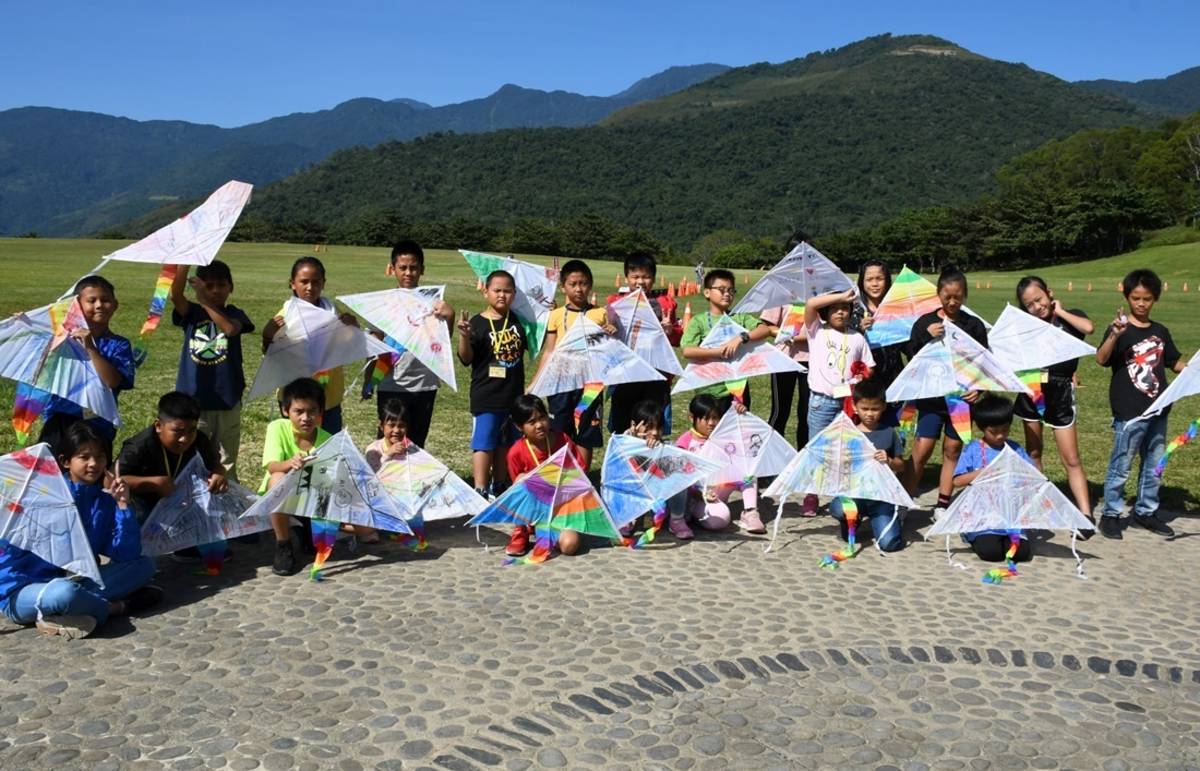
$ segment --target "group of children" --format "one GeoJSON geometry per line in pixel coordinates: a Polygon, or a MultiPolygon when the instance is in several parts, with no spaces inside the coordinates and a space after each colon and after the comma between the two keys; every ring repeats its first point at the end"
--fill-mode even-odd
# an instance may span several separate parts
{"type": "MultiPolygon", "coordinates": [[[[920,402],[912,454],[905,459],[896,405],[886,402],[886,389],[912,355],[942,336],[948,319],[986,347],[988,329],[965,309],[967,277],[952,268],[943,271],[936,285],[941,307],[916,321],[908,342],[873,350],[864,336],[892,282],[887,266],[871,261],[860,269],[857,288],[755,315],[732,312],[738,284],[730,270],[710,270],[702,278],[707,308],[681,329],[672,297],[653,290],[657,269],[652,257],[630,257],[623,266],[628,286],[643,290],[663,330],[689,363],[731,359],[741,347],[778,335],[786,318],[802,313],[803,323],[779,348],[807,367],[807,374],[772,375],[772,427],[783,434],[797,394],[797,448],[828,426],[843,409],[853,413],[884,463],[913,491],[940,437],[943,460],[935,515],[1007,444],[1040,468],[1044,426],[1052,428],[1075,500],[1085,514],[1092,512],[1078,448],[1073,361],[1048,369],[1043,412],[1024,395],[1015,404],[999,395],[965,393],[982,438],[964,447],[940,398],[920,402]],[[747,330],[717,348],[704,347],[703,340],[725,314],[747,330]],[[1023,420],[1028,454],[1008,438],[1013,414],[1023,420]]],[[[10,619],[51,634],[82,636],[110,616],[138,612],[161,600],[162,590],[149,585],[154,563],[142,555],[138,526],[163,496],[171,495],[178,470],[198,454],[209,474],[209,490],[220,493],[236,475],[244,379],[241,337],[256,327],[246,314],[228,302],[234,286],[228,266],[216,260],[188,279],[186,267],[178,271],[171,290],[172,322],[185,330],[175,391],[161,397],[153,425],[126,440],[110,470],[115,426],[57,398],[46,407],[40,440],[49,442],[73,490],[92,549],[110,560],[102,569],[105,584],[63,579],[61,571],[29,553],[10,548],[0,555],[0,606],[10,619]]],[[[587,470],[595,449],[603,445],[604,397],[598,398],[576,419],[582,392],[558,394],[546,402],[525,392],[526,331],[511,309],[518,289],[512,274],[497,269],[483,281],[484,311],[460,317],[441,299],[432,309],[458,336],[456,355],[470,370],[472,478],[480,495],[495,496],[566,444],[587,470]]],[[[1159,479],[1151,472],[1165,447],[1166,416],[1133,422],[1166,385],[1165,370],[1184,366],[1168,330],[1149,316],[1162,287],[1154,272],[1139,269],[1124,279],[1126,304],[1106,330],[1096,361],[1113,369],[1110,394],[1115,442],[1105,481],[1100,531],[1119,539],[1124,485],[1136,455],[1142,458],[1133,521],[1162,536],[1173,532],[1157,515],[1159,479]]],[[[280,418],[267,425],[260,494],[303,465],[342,424],[343,367],[293,379],[279,394],[280,418]]],[[[380,435],[366,450],[372,469],[427,441],[440,381],[419,359],[405,352],[376,391],[380,435]]],[[[80,280],[74,290],[88,328],[75,331],[102,380],[117,394],[134,386],[133,346],[108,328],[118,304],[112,284],[95,274],[80,280]]],[[[739,486],[695,487],[670,500],[669,531],[678,539],[693,538],[692,525],[718,531],[732,524],[729,497],[737,489],[743,501],[737,525],[749,533],[765,533],[757,508],[756,480],[739,486]]],[[[609,391],[610,431],[633,434],[654,445],[670,434],[670,376],[663,381],[614,387],[609,391]]],[[[565,302],[550,313],[538,370],[573,324],[586,317],[610,335],[616,331],[607,309],[591,305],[593,278],[587,263],[570,259],[559,271],[565,302]]],[[[749,386],[736,401],[722,385],[699,389],[689,403],[690,426],[675,443],[684,449],[699,450],[728,409],[747,410],[752,402],[749,386]]],[[[1015,298],[1024,311],[1081,339],[1094,329],[1084,312],[1064,309],[1043,280],[1030,276],[1018,284],[1015,298]]],[[[289,284],[295,299],[335,311],[324,296],[325,268],[317,258],[304,257],[294,263],[289,284]]],[[[310,542],[293,534],[287,514],[273,514],[274,572],[284,576],[298,570],[297,550],[310,542]]],[[[902,549],[901,527],[889,507],[870,501],[855,502],[882,550],[902,549]]],[[[416,289],[425,270],[422,247],[408,240],[393,248],[387,270],[401,288],[416,289]]],[[[977,533],[966,539],[983,560],[1003,559],[1007,533],[977,533]]],[[[529,550],[530,531],[516,526],[505,551],[515,557],[529,550]]],[[[261,330],[264,352],[283,327],[283,310],[261,330]]],[[[582,546],[578,534],[566,531],[557,542],[562,554],[575,554],[582,546]]],[[[816,516],[819,500],[810,494],[802,504],[803,516],[816,516]]],[[[828,509],[847,529],[840,499],[828,509]]],[[[359,537],[372,541],[378,534],[359,527],[359,537]]],[[[1016,560],[1028,559],[1028,543],[1016,552],[1016,560]]],[[[358,325],[356,317],[343,313],[343,323],[358,325]]]]}

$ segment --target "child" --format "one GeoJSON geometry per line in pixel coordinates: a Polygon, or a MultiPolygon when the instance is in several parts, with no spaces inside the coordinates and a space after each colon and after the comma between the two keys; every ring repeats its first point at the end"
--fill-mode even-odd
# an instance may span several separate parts
{"type": "MultiPolygon", "coordinates": [[[[779,435],[786,436],[786,429],[794,398],[796,407],[796,447],[803,448],[808,442],[807,412],[810,395],[807,378],[804,372],[775,372],[770,374],[771,390],[771,411],[767,422],[779,435]]],[[[807,370],[809,359],[807,334],[802,324],[797,333],[782,342],[776,341],[776,347],[807,370]]],[[[803,314],[803,304],[771,308],[763,312],[760,319],[769,326],[771,335],[777,337],[786,320],[795,314],[803,314]]],[[[802,243],[808,241],[808,235],[802,230],[796,230],[786,244],[784,253],[789,254],[802,243]]]]}
{"type": "MultiPolygon", "coordinates": [[[[1033,465],[1033,461],[1021,446],[1009,439],[1014,404],[1005,398],[994,394],[985,394],[972,407],[972,418],[982,434],[980,439],[972,442],[962,450],[953,473],[952,481],[955,488],[964,487],[973,482],[986,465],[996,457],[1007,445],[1023,459],[1033,465]]],[[[966,533],[962,536],[981,560],[989,562],[1003,562],[1010,543],[1008,531],[994,530],[966,533]]],[[[1020,541],[1013,562],[1027,562],[1032,555],[1025,531],[1020,532],[1020,541]]]]}
{"type": "MultiPolygon", "coordinates": [[[[1076,358],[1046,368],[1047,379],[1041,386],[1045,404],[1044,413],[1040,415],[1031,397],[1025,394],[1018,395],[1013,413],[1023,421],[1026,449],[1038,468],[1042,469],[1043,423],[1053,429],[1060,457],[1065,468],[1068,482],[1078,508],[1093,523],[1087,479],[1082,467],[1075,421],[1077,412],[1074,379],[1078,364],[1076,358]]],[[[1028,313],[1081,340],[1095,328],[1083,310],[1064,310],[1042,279],[1036,276],[1028,276],[1021,279],[1016,288],[1017,303],[1028,313]]],[[[1083,531],[1079,537],[1085,540],[1091,537],[1093,531],[1083,531]]]]}
{"type": "MultiPolygon", "coordinates": [[[[546,407],[538,397],[531,395],[521,395],[515,400],[511,414],[512,422],[523,435],[507,450],[506,459],[509,478],[515,481],[532,470],[564,445],[568,446],[582,465],[583,459],[580,450],[564,432],[553,430],[546,407]]],[[[505,551],[507,555],[517,557],[524,555],[528,549],[531,527],[518,525],[514,527],[505,551]]],[[[557,547],[564,556],[571,556],[577,553],[581,545],[579,533],[569,530],[559,532],[557,547]]]]}
{"type": "MultiPolygon", "coordinates": [[[[673,345],[678,344],[682,332],[676,320],[677,302],[661,290],[655,290],[656,263],[653,257],[644,255],[633,255],[624,260],[624,275],[626,283],[631,291],[641,289],[649,306],[659,320],[668,339],[673,345]]],[[[631,410],[644,399],[656,399],[666,412],[663,419],[665,434],[670,434],[669,416],[671,375],[667,375],[664,381],[620,384],[610,387],[610,430],[614,433],[625,433],[631,423],[631,410]]],[[[618,292],[609,296],[607,300],[608,305],[622,298],[622,294],[618,292]]]]}
{"type": "MultiPolygon", "coordinates": [[[[909,492],[913,495],[939,434],[944,434],[942,445],[943,461],[939,479],[938,496],[934,511],[935,518],[939,518],[949,504],[953,490],[955,466],[964,445],[951,425],[944,397],[917,400],[918,418],[915,440],[911,457],[909,492]]],[[[910,359],[931,342],[942,337],[944,330],[944,320],[949,319],[984,347],[988,346],[986,326],[977,318],[961,310],[968,292],[966,275],[952,266],[945,266],[937,281],[937,292],[943,308],[923,315],[914,323],[908,345],[908,354],[910,359]]],[[[971,391],[961,397],[969,404],[974,404],[981,396],[980,392],[971,391]]]]}
{"type": "Polygon", "coordinates": [[[194,278],[188,281],[188,265],[179,265],[171,289],[173,325],[183,328],[184,345],[181,352],[175,390],[187,394],[198,400],[200,426],[217,447],[225,477],[237,482],[236,466],[240,444],[242,397],[245,387],[241,336],[254,331],[254,324],[242,310],[226,303],[234,287],[231,272],[227,264],[217,259],[208,265],[198,267],[194,278]],[[195,302],[187,300],[184,286],[189,282],[195,291],[195,302]]]}
{"type": "Polygon", "coordinates": [[[407,410],[403,400],[396,398],[391,398],[381,404],[380,411],[379,432],[381,436],[366,447],[364,455],[368,464],[374,472],[379,472],[384,462],[403,458],[411,443],[407,436],[407,410]]]}
{"type": "MultiPolygon", "coordinates": [[[[663,424],[664,418],[662,405],[657,399],[651,398],[638,402],[627,417],[632,422],[623,434],[644,440],[649,448],[653,448],[661,443],[663,434],[663,424]]],[[[621,528],[620,533],[625,538],[631,537],[636,529],[643,529],[639,527],[641,516],[637,520],[630,522],[621,528]]],[[[636,469],[637,462],[631,460],[636,469]]]]}
{"type": "MultiPolygon", "coordinates": [[[[879,260],[869,260],[861,264],[858,279],[859,296],[865,307],[866,312],[858,325],[864,336],[873,324],[874,316],[892,285],[892,276],[886,264],[879,260]]],[[[885,392],[903,369],[904,363],[902,355],[905,347],[903,341],[892,345],[873,348],[872,352],[876,363],[872,371],[872,377],[881,384],[885,392]]],[[[898,411],[891,404],[882,418],[884,425],[895,425],[898,411]]]]}
{"type": "MultiPolygon", "coordinates": [[[[861,379],[858,369],[863,366],[868,370],[874,366],[874,359],[870,348],[862,334],[849,329],[855,290],[851,289],[843,292],[820,295],[809,299],[805,306],[805,328],[809,344],[809,366],[807,376],[810,393],[808,405],[808,436],[813,437],[826,428],[844,408],[853,384],[861,379]]],[[[804,499],[801,514],[806,517],[816,516],[818,497],[809,493],[804,499]]]]}
{"type": "MultiPolygon", "coordinates": [[[[883,425],[882,421],[887,409],[884,386],[875,376],[854,384],[852,391],[854,408],[859,420],[859,427],[876,448],[875,460],[886,465],[899,476],[904,470],[906,462],[903,456],[903,442],[895,428],[883,425]]],[[[903,548],[902,530],[903,510],[897,511],[893,505],[874,500],[854,499],[861,521],[869,522],[873,536],[880,550],[886,552],[898,551],[903,548]]],[[[841,497],[833,499],[829,505],[829,513],[840,522],[840,530],[843,540],[848,540],[848,531],[841,497]]]]}
{"type": "MultiPolygon", "coordinates": [[[[560,334],[564,335],[581,316],[585,316],[611,336],[617,329],[609,323],[605,309],[593,306],[589,302],[593,284],[593,275],[587,264],[580,260],[568,260],[560,269],[560,281],[566,301],[565,306],[550,311],[535,380],[556,346],[560,334]]],[[[590,466],[595,448],[603,446],[602,420],[603,412],[603,394],[599,395],[582,417],[576,429],[574,410],[582,397],[582,388],[550,396],[548,400],[553,430],[564,433],[577,444],[586,471],[590,466]]]]}
{"type": "Polygon", "coordinates": [[[141,554],[140,528],[128,508],[128,489],[124,481],[107,472],[111,446],[96,429],[82,420],[64,429],[57,457],[65,474],[91,548],[98,555],[109,558],[99,569],[104,587],[87,578],[65,578],[64,571],[32,553],[7,544],[0,554],[0,605],[10,621],[22,625],[36,624],[39,633],[73,638],[86,637],[110,617],[136,614],[159,603],[164,595],[159,587],[148,585],[155,571],[154,560],[141,554]]]}
{"type": "MultiPolygon", "coordinates": [[[[441,380],[411,353],[407,352],[399,355],[392,368],[390,375],[381,382],[377,390],[377,411],[381,422],[385,419],[384,405],[395,398],[404,403],[407,420],[407,436],[419,446],[423,447],[427,441],[435,402],[441,380]]],[[[398,287],[405,289],[416,289],[425,269],[423,249],[414,241],[406,240],[398,243],[392,249],[387,273],[396,279],[398,287]]],[[[455,311],[449,303],[439,300],[433,303],[433,313],[451,326],[455,317],[455,311]]]]}
{"type": "MultiPolygon", "coordinates": [[[[281,418],[268,424],[264,438],[263,460],[264,476],[257,493],[262,495],[281,481],[290,470],[302,468],[314,451],[331,436],[322,426],[322,415],[324,411],[324,390],[316,380],[308,377],[294,380],[282,389],[280,403],[281,418]]],[[[270,515],[276,542],[273,571],[277,575],[285,576],[293,574],[297,568],[287,513],[275,512],[270,515]]],[[[302,532],[300,539],[301,546],[307,550],[307,542],[302,532]]],[[[311,524],[304,518],[306,533],[311,524]]]]}
{"type": "Polygon", "coordinates": [[[139,523],[144,522],[160,499],[173,493],[175,478],[186,463],[199,453],[210,475],[208,485],[210,491],[219,493],[227,490],[227,478],[218,453],[207,435],[197,429],[201,411],[196,399],[182,392],[170,392],[159,399],[156,419],[152,425],[125,441],[119,455],[119,467],[134,499],[136,515],[139,523]]]}
{"type": "Polygon", "coordinates": [[[1140,268],[1128,274],[1122,284],[1129,311],[1120,310],[1107,330],[1096,355],[1098,364],[1113,368],[1109,396],[1113,419],[1114,443],[1105,480],[1100,525],[1101,534],[1110,539],[1122,539],[1119,517],[1124,503],[1124,489],[1135,455],[1140,455],[1141,461],[1132,521],[1158,535],[1169,537],[1175,533],[1157,514],[1161,481],[1153,471],[1163,454],[1169,409],[1155,417],[1131,422],[1148,408],[1166,386],[1166,368],[1181,372],[1185,365],[1168,329],[1149,316],[1161,293],[1162,284],[1155,272],[1140,268]]]}
{"type": "MultiPolygon", "coordinates": [[[[289,286],[296,298],[331,312],[336,311],[333,303],[321,296],[326,282],[325,268],[320,260],[314,257],[301,257],[295,261],[292,267],[289,286]]],[[[309,374],[323,386],[327,406],[323,409],[322,428],[331,434],[339,433],[343,424],[341,406],[345,386],[344,367],[338,366],[328,370],[309,374]]],[[[262,334],[264,354],[275,336],[284,324],[282,307],[280,312],[264,326],[262,334]]],[[[344,324],[358,326],[356,317],[349,313],[342,313],[339,317],[344,324]]]]}
{"type": "MultiPolygon", "coordinates": [[[[767,338],[771,333],[768,324],[752,314],[744,313],[730,314],[730,319],[749,331],[738,337],[734,337],[719,348],[701,348],[700,344],[722,316],[728,314],[736,295],[736,280],[732,272],[722,269],[707,271],[704,276],[703,289],[704,295],[709,304],[707,311],[693,317],[684,331],[680,341],[684,357],[691,362],[702,363],[709,361],[729,359],[735,356],[741,345],[767,338]]],[[[727,389],[720,383],[700,389],[696,393],[713,395],[718,398],[727,398],[727,389]]],[[[747,385],[744,394],[744,406],[749,409],[751,402],[750,389],[747,385]]]]}
{"type": "Polygon", "coordinates": [[[489,485],[498,494],[505,480],[505,465],[496,455],[496,449],[506,444],[504,438],[511,435],[507,426],[509,412],[518,397],[524,393],[524,372],[523,359],[526,348],[526,339],[520,320],[511,317],[510,308],[516,289],[514,277],[506,271],[498,270],[489,274],[485,283],[485,297],[489,307],[468,321],[465,317],[459,322],[458,356],[461,363],[472,368],[469,407],[473,420],[471,447],[473,454],[473,474],[476,491],[487,498],[489,485]]]}
{"type": "MultiPolygon", "coordinates": [[[[129,340],[112,332],[108,326],[119,306],[113,285],[106,279],[98,275],[89,275],[79,280],[73,289],[88,328],[75,330],[71,335],[83,345],[99,377],[113,391],[114,399],[122,391],[134,388],[135,369],[132,346],[129,340]]],[[[83,410],[81,406],[67,399],[51,395],[42,414],[44,422],[38,441],[57,447],[62,434],[75,422],[83,417],[83,410]]],[[[110,444],[116,436],[116,427],[103,418],[94,416],[86,420],[110,444]]]]}

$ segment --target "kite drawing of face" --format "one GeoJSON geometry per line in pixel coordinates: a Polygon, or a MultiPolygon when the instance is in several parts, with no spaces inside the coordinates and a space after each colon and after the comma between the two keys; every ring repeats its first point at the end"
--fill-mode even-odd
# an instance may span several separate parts
{"type": "Polygon", "coordinates": [[[1155,372],[1156,367],[1163,357],[1164,350],[1163,341],[1157,336],[1151,336],[1137,343],[1132,347],[1127,355],[1126,364],[1128,375],[1133,386],[1150,398],[1156,398],[1161,387],[1161,383],[1155,372]]]}

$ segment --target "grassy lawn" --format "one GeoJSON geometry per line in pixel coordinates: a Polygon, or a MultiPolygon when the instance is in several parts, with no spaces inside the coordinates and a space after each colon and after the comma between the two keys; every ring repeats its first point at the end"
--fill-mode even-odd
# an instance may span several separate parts
{"type": "MultiPolygon", "coordinates": [[[[1200,344],[1200,243],[1149,248],[1112,258],[1033,271],[1046,279],[1066,306],[1082,308],[1103,328],[1121,303],[1116,284],[1133,267],[1151,267],[1169,284],[1153,316],[1170,328],[1186,359],[1200,344]]],[[[7,284],[0,298],[0,317],[51,302],[108,253],[127,242],[90,240],[0,239],[0,260],[7,284]]],[[[232,268],[236,288],[230,301],[244,309],[260,328],[288,296],[287,280],[291,263],[297,257],[314,254],[311,246],[284,244],[226,244],[220,255],[232,268]]],[[[173,387],[183,337],[167,318],[152,340],[150,359],[138,373],[137,389],[120,397],[123,425],[119,440],[152,422],[157,397],[173,387]]],[[[1094,485],[1101,483],[1111,445],[1107,396],[1109,373],[1089,358],[1080,363],[1079,426],[1085,470],[1094,485]]],[[[440,390],[428,450],[469,479],[468,371],[459,367],[460,391],[440,390]]],[[[384,273],[388,257],[387,249],[332,246],[318,254],[328,269],[327,297],[395,286],[384,273]]],[[[157,271],[156,266],[112,262],[103,272],[115,283],[122,306],[112,323],[116,332],[134,339],[143,321],[157,271]]],[[[424,284],[446,284],[446,298],[458,310],[480,311],[483,307],[472,273],[456,251],[430,250],[424,284]]],[[[1200,448],[1185,448],[1176,455],[1165,478],[1163,505],[1175,511],[1200,508],[1195,492],[1200,488],[1200,448]]],[[[970,306],[992,320],[1013,297],[1014,286],[1022,273],[979,272],[970,274],[970,306]]],[[[274,404],[262,399],[245,404],[240,474],[246,482],[257,480],[264,425],[276,415],[274,404]]],[[[345,423],[361,446],[375,435],[374,403],[358,401],[355,387],[344,404],[345,423]]],[[[621,270],[619,262],[590,261],[602,302],[621,270]]],[[[752,384],[754,411],[763,416],[769,411],[769,384],[762,378],[752,384]]],[[[1172,412],[1171,435],[1182,430],[1200,407],[1190,401],[1172,412]]],[[[252,380],[260,359],[257,332],[245,347],[247,381],[252,380]]],[[[674,434],[686,429],[687,394],[674,399],[674,434]]],[[[1051,479],[1064,479],[1052,441],[1047,441],[1046,468],[1051,479]]],[[[665,266],[659,272],[669,281],[694,277],[689,267],[665,266]]],[[[7,420],[0,421],[0,450],[10,451],[16,443],[7,420]]],[[[0,382],[0,404],[7,413],[14,392],[11,381],[0,382]]],[[[740,292],[759,275],[757,270],[738,277],[740,292]]],[[[704,311],[703,297],[691,297],[694,312],[704,311]]],[[[550,257],[525,257],[549,265],[550,257]]],[[[1100,330],[1088,342],[1099,344],[1100,330]]],[[[1018,427],[1013,438],[1023,440],[1018,427]]]]}

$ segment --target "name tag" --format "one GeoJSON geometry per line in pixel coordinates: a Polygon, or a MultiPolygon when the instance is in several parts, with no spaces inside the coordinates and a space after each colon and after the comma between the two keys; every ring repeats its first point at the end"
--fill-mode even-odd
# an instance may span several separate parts
{"type": "Polygon", "coordinates": [[[499,378],[501,379],[506,378],[508,370],[502,366],[492,365],[488,369],[488,374],[490,378],[499,378]]]}
{"type": "Polygon", "coordinates": [[[834,387],[833,396],[837,398],[844,398],[851,395],[851,389],[849,385],[843,384],[834,387]]]}

